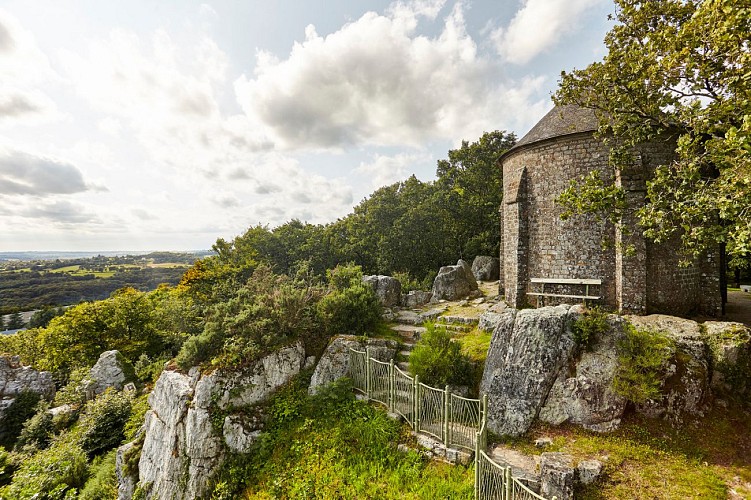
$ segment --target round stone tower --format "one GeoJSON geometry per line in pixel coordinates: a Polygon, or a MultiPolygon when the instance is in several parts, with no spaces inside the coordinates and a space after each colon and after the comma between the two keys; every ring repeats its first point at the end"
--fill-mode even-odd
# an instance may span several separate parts
{"type": "MultiPolygon", "coordinates": [[[[561,284],[547,284],[547,291],[555,295],[583,295],[584,290],[566,282],[573,279],[602,281],[589,292],[601,297],[599,304],[623,312],[641,314],[657,312],[680,315],[697,312],[716,315],[720,306],[719,269],[715,255],[710,255],[688,267],[679,266],[678,240],[659,246],[646,241],[636,223],[635,211],[644,205],[647,180],[658,166],[671,160],[675,145],[670,141],[645,144],[634,150],[634,164],[615,175],[608,163],[609,149],[594,133],[599,123],[593,111],[575,106],[562,106],[550,111],[511,149],[501,157],[504,190],[501,211],[501,286],[509,303],[516,307],[535,304],[537,297],[527,294],[540,291],[532,281],[561,280],[561,284]],[[621,221],[624,230],[592,215],[576,215],[564,221],[560,218],[564,208],[555,201],[568,186],[593,171],[599,171],[605,183],[613,182],[624,190],[628,207],[621,221]]],[[[569,298],[544,297],[547,303],[572,302],[569,298]]]]}

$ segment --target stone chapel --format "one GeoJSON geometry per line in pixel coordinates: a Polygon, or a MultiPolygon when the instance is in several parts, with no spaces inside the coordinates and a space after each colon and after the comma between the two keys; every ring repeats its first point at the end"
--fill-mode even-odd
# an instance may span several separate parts
{"type": "MultiPolygon", "coordinates": [[[[500,157],[503,179],[503,197],[501,209],[501,289],[510,305],[517,308],[535,303],[533,282],[561,279],[559,294],[581,294],[568,281],[574,279],[601,281],[596,293],[600,298],[596,303],[623,313],[645,314],[660,313],[675,315],[703,314],[715,316],[720,314],[722,302],[719,258],[717,253],[711,253],[685,267],[680,267],[679,240],[658,244],[645,239],[636,224],[635,211],[645,203],[647,181],[657,166],[670,160],[675,146],[670,141],[646,143],[637,148],[635,164],[613,179],[612,168],[608,168],[609,149],[595,134],[598,124],[594,111],[576,106],[563,106],[552,109],[512,148],[500,157]],[[564,221],[560,216],[564,209],[555,201],[570,183],[594,170],[598,170],[625,190],[628,207],[623,225],[634,230],[624,231],[606,221],[599,221],[592,215],[576,215],[564,221]],[[634,253],[622,251],[626,246],[635,249],[634,253]]],[[[556,297],[544,297],[550,303],[556,303],[556,297]]],[[[572,301],[557,298],[558,303],[572,301]]]]}

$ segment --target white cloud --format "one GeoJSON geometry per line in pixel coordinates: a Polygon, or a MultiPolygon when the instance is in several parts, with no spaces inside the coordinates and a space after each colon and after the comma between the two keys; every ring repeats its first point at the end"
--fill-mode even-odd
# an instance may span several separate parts
{"type": "Polygon", "coordinates": [[[73,165],[58,160],[36,156],[17,151],[0,151],[0,194],[9,195],[22,195],[45,196],[59,194],[68,194],[79,193],[92,189],[85,182],[81,171],[73,165]]]}
{"type": "Polygon", "coordinates": [[[425,163],[432,160],[432,155],[425,153],[402,153],[392,156],[376,154],[373,158],[373,161],[368,163],[362,162],[358,168],[358,172],[365,174],[371,179],[371,186],[373,189],[405,180],[414,169],[416,164],[425,163]]]}
{"type": "Polygon", "coordinates": [[[264,123],[276,143],[288,148],[325,148],[336,149],[365,144],[417,146],[430,139],[474,137],[500,120],[503,105],[495,95],[504,90],[496,83],[499,69],[478,54],[476,43],[466,32],[461,4],[456,4],[448,16],[439,36],[432,38],[416,33],[416,13],[436,14],[441,2],[437,2],[433,8],[394,4],[388,16],[370,12],[326,37],[319,36],[313,27],[306,28],[306,40],[293,46],[290,56],[281,60],[266,52],[258,52],[254,77],[243,76],[235,82],[237,97],[247,115],[264,123]]]}
{"type": "Polygon", "coordinates": [[[584,11],[602,2],[602,0],[525,0],[523,7],[519,10],[511,21],[507,28],[499,28],[492,33],[491,37],[495,43],[498,52],[506,61],[518,64],[525,64],[541,53],[555,45],[564,36],[581,28],[584,11]]]}

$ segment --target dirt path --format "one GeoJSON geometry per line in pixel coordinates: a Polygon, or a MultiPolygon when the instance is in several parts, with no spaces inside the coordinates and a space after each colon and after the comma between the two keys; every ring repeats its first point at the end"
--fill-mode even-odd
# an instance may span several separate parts
{"type": "Polygon", "coordinates": [[[733,321],[743,323],[751,328],[751,293],[739,291],[728,291],[728,301],[726,305],[726,314],[722,319],[725,321],[733,321]]]}

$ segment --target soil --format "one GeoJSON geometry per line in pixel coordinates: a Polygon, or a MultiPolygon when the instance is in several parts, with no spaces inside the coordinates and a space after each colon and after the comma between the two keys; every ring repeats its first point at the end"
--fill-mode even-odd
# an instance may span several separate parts
{"type": "Polygon", "coordinates": [[[725,307],[725,315],[721,320],[739,322],[751,327],[751,292],[734,291],[728,290],[728,301],[725,307]]]}

